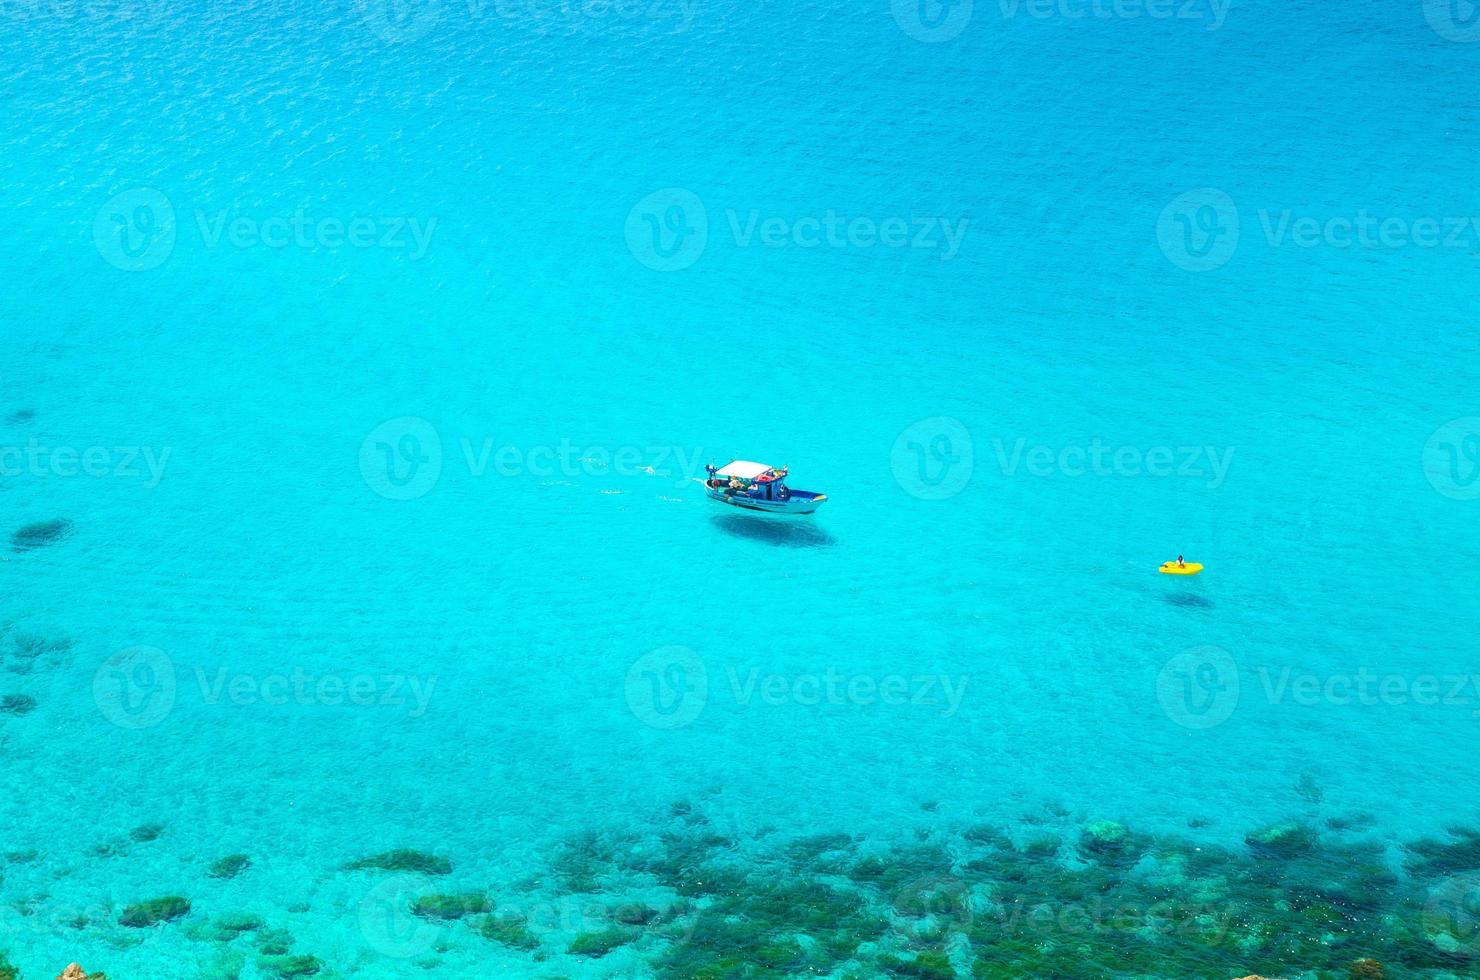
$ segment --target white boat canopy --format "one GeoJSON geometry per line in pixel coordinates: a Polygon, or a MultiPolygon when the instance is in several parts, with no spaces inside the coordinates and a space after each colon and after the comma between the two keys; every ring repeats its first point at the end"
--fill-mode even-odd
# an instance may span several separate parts
{"type": "Polygon", "coordinates": [[[725,478],[734,477],[744,480],[752,480],[771,470],[770,466],[760,463],[741,460],[734,460],[716,472],[716,476],[725,478]]]}

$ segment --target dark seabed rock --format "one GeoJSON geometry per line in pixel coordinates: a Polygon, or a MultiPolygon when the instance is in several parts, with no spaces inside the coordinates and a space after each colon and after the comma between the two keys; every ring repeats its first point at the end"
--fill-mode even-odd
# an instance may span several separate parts
{"type": "Polygon", "coordinates": [[[73,529],[72,522],[59,518],[53,520],[38,522],[27,525],[14,532],[11,539],[14,549],[18,551],[26,551],[54,543],[66,537],[73,529]]]}
{"type": "Polygon", "coordinates": [[[179,896],[167,896],[130,905],[125,908],[119,918],[120,925],[132,928],[143,928],[178,919],[188,914],[191,908],[189,901],[179,896]]]}
{"type": "Polygon", "coordinates": [[[235,935],[244,932],[253,932],[263,930],[266,926],[266,922],[262,917],[248,913],[234,913],[221,916],[215,923],[216,927],[223,932],[235,935]]]}
{"type": "Polygon", "coordinates": [[[1164,595],[1164,601],[1172,605],[1184,608],[1190,608],[1209,609],[1215,606],[1213,601],[1198,594],[1186,592],[1177,592],[1164,595]]]}
{"type": "Polygon", "coordinates": [[[30,409],[20,409],[8,415],[7,422],[11,424],[23,424],[34,420],[36,412],[30,409]]]}
{"type": "Polygon", "coordinates": [[[22,629],[17,629],[9,634],[10,645],[15,656],[27,659],[33,659],[49,654],[64,652],[72,647],[72,638],[59,631],[37,631],[22,629]]]}
{"type": "Polygon", "coordinates": [[[259,969],[265,974],[288,980],[292,978],[315,975],[322,969],[322,964],[316,957],[307,955],[263,957],[257,961],[259,969]]]}
{"type": "Polygon", "coordinates": [[[1315,834],[1308,827],[1296,822],[1288,821],[1264,827],[1248,835],[1244,841],[1255,856],[1264,858],[1287,859],[1298,857],[1312,850],[1316,843],[1315,834]]]}
{"type": "Polygon", "coordinates": [[[344,870],[375,870],[444,875],[451,873],[453,865],[448,859],[412,849],[397,849],[354,861],[343,866],[344,870]]]}
{"type": "Polygon", "coordinates": [[[596,958],[602,957],[618,947],[632,942],[639,934],[632,929],[608,928],[597,932],[588,932],[579,934],[573,938],[568,951],[572,954],[596,958]]]}
{"type": "Polygon", "coordinates": [[[433,894],[420,897],[411,906],[412,913],[420,917],[444,920],[460,919],[466,916],[490,912],[492,904],[488,896],[480,893],[465,893],[463,894],[433,894]]]}
{"type": "Polygon", "coordinates": [[[134,828],[129,835],[135,842],[151,842],[158,839],[163,833],[165,829],[164,824],[154,823],[147,823],[134,828]]]}
{"type": "Polygon", "coordinates": [[[521,915],[499,912],[473,921],[473,930],[479,937],[519,950],[530,951],[539,947],[541,941],[527,926],[525,918],[521,915]]]}
{"type": "Polygon", "coordinates": [[[31,713],[37,706],[36,698],[22,694],[7,694],[0,697],[0,713],[18,717],[31,713]]]}
{"type": "Polygon", "coordinates": [[[249,856],[244,854],[233,854],[219,859],[211,864],[207,872],[208,877],[219,879],[230,879],[234,878],[248,868],[251,863],[249,856]]]}
{"type": "Polygon", "coordinates": [[[1455,827],[1448,830],[1452,840],[1425,838],[1406,846],[1411,855],[1408,861],[1408,868],[1413,874],[1423,876],[1449,875],[1480,870],[1480,830],[1461,827],[1455,827]]]}

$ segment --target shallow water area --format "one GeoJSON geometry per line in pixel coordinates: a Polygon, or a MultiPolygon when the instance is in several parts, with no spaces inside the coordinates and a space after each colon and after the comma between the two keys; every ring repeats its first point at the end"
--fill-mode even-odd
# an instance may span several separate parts
{"type": "Polygon", "coordinates": [[[1236,7],[1220,22],[1015,16],[979,5],[957,37],[931,44],[911,34],[906,5],[703,8],[653,18],[560,14],[539,5],[389,9],[257,1],[225,7],[8,8],[0,22],[7,127],[0,176],[11,197],[0,319],[9,352],[0,398],[0,943],[27,980],[75,962],[117,978],[404,976],[492,970],[526,976],[1341,976],[1370,956],[1393,978],[1474,974],[1475,776],[1460,750],[1475,722],[1475,528],[1473,247],[1307,247],[1268,237],[1265,217],[1474,214],[1470,47],[1438,34],[1421,9],[1236,7]],[[791,481],[830,499],[796,522],[732,512],[704,498],[703,465],[740,457],[791,465],[791,481]],[[1214,269],[1191,268],[1162,223],[1169,201],[1211,186],[1236,204],[1239,247],[1214,269]],[[955,249],[766,239],[761,226],[829,215],[966,228],[955,249]],[[646,245],[682,196],[700,201],[707,238],[697,257],[646,245]],[[1206,565],[1195,579],[1156,574],[1177,553],[1206,565]]]}

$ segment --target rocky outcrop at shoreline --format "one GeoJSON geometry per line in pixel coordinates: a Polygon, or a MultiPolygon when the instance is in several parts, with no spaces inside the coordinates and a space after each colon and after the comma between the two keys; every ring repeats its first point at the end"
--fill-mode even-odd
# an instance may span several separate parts
{"type": "Polygon", "coordinates": [[[106,975],[102,972],[91,974],[86,973],[79,964],[74,962],[68,965],[55,980],[107,980],[106,975]]]}

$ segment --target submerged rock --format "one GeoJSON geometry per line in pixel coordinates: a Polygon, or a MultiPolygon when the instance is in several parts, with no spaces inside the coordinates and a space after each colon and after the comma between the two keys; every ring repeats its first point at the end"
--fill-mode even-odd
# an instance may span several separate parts
{"type": "Polygon", "coordinates": [[[476,934],[485,939],[516,949],[527,951],[536,949],[540,944],[538,937],[528,929],[522,916],[498,914],[487,916],[473,922],[473,929],[476,934]]]}
{"type": "Polygon", "coordinates": [[[490,912],[492,905],[487,896],[479,893],[466,893],[462,894],[434,894],[420,897],[413,904],[411,908],[412,913],[420,917],[447,920],[459,919],[471,915],[490,912]]]}
{"type": "Polygon", "coordinates": [[[32,421],[35,417],[35,411],[30,409],[19,409],[11,414],[6,421],[12,424],[20,424],[32,421]]]}
{"type": "Polygon", "coordinates": [[[68,965],[55,980],[107,980],[105,974],[101,973],[87,974],[78,963],[73,963],[68,965]]]}
{"type": "Polygon", "coordinates": [[[137,842],[152,842],[162,835],[164,831],[164,825],[156,823],[149,823],[137,827],[130,831],[130,837],[137,842]]]}
{"type": "Polygon", "coordinates": [[[603,956],[620,946],[632,942],[637,934],[629,930],[614,928],[609,928],[598,932],[588,932],[577,935],[572,941],[569,948],[571,954],[598,958],[603,956]]]}
{"type": "Polygon", "coordinates": [[[145,928],[164,922],[176,920],[188,914],[191,908],[189,901],[179,896],[168,896],[130,905],[125,908],[119,919],[119,924],[131,928],[145,928]]]}
{"type": "Polygon", "coordinates": [[[22,694],[7,694],[0,697],[0,713],[18,717],[31,713],[37,706],[36,698],[22,694]]]}
{"type": "Polygon", "coordinates": [[[362,870],[377,870],[442,875],[451,874],[452,864],[448,859],[411,849],[396,849],[345,864],[342,869],[351,871],[362,870]]]}
{"type": "Polygon", "coordinates": [[[24,526],[12,534],[12,544],[16,551],[25,551],[57,542],[68,535],[73,529],[72,522],[59,518],[52,520],[34,523],[24,526]]]}
{"type": "Polygon", "coordinates": [[[316,975],[322,968],[322,964],[316,957],[308,955],[264,957],[258,959],[258,967],[262,972],[288,980],[295,977],[316,975]]]}
{"type": "Polygon", "coordinates": [[[1301,856],[1313,850],[1316,844],[1316,836],[1307,826],[1291,821],[1266,826],[1245,837],[1245,843],[1257,858],[1289,859],[1301,856]]]}
{"type": "Polygon", "coordinates": [[[1081,832],[1077,846],[1080,856],[1087,860],[1113,867],[1127,867],[1136,863],[1146,849],[1146,841],[1134,834],[1123,824],[1108,819],[1089,823],[1081,832]]]}
{"type": "Polygon", "coordinates": [[[1447,831],[1455,840],[1445,841],[1428,838],[1411,843],[1407,848],[1413,855],[1408,862],[1409,870],[1419,876],[1442,875],[1451,875],[1480,869],[1480,831],[1462,827],[1452,827],[1447,831]]]}
{"type": "Polygon", "coordinates": [[[219,879],[232,879],[248,868],[251,862],[249,856],[242,854],[233,854],[219,859],[211,864],[207,872],[208,877],[219,879]]]}
{"type": "Polygon", "coordinates": [[[215,923],[218,929],[227,933],[236,934],[263,930],[266,926],[266,922],[262,917],[248,913],[234,913],[221,916],[215,923]]]}

